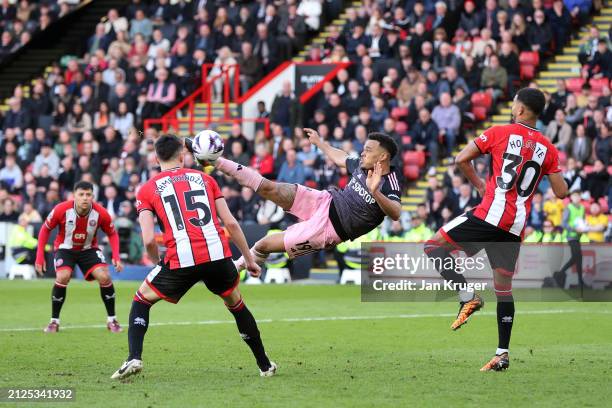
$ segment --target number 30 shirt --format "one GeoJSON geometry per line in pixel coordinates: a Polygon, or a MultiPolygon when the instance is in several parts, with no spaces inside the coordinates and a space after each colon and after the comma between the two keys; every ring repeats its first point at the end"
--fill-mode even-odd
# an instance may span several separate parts
{"type": "Polygon", "coordinates": [[[230,257],[231,253],[227,238],[219,222],[215,204],[215,200],[222,197],[220,188],[213,178],[197,170],[181,168],[177,168],[161,172],[142,186],[137,195],[137,210],[139,214],[143,211],[151,211],[157,216],[158,222],[163,232],[163,238],[167,251],[164,262],[169,263],[170,269],[184,268],[230,257]]]}
{"type": "Polygon", "coordinates": [[[486,191],[481,203],[476,207],[473,213],[476,217],[520,237],[525,226],[526,220],[530,212],[532,197],[537,188],[542,176],[561,171],[559,164],[558,152],[548,139],[537,130],[521,123],[491,127],[473,141],[482,153],[491,155],[491,172],[486,184],[486,191]]]}

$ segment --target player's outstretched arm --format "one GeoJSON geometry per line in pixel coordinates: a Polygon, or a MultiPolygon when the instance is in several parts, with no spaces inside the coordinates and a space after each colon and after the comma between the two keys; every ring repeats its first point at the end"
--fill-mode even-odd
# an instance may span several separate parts
{"type": "Polygon", "coordinates": [[[567,183],[561,174],[561,172],[556,172],[558,173],[553,173],[548,175],[549,181],[554,193],[558,198],[562,199],[568,196],[568,187],[567,183]]]}
{"type": "Polygon", "coordinates": [[[155,240],[154,227],[155,220],[152,212],[148,210],[144,210],[139,213],[139,222],[141,227],[143,242],[149,258],[154,264],[158,264],[160,260],[159,252],[157,244],[155,240]]]}
{"type": "Polygon", "coordinates": [[[478,191],[481,197],[484,197],[486,183],[478,176],[472,163],[472,160],[478,157],[482,154],[477,145],[473,142],[467,144],[461,152],[455,157],[455,163],[460,170],[470,182],[478,191]]]}
{"type": "Polygon", "coordinates": [[[335,165],[342,168],[346,167],[346,161],[348,154],[342,150],[333,147],[328,143],[320,138],[318,132],[313,129],[308,128],[304,128],[304,131],[308,137],[311,143],[316,146],[328,157],[333,161],[335,165]]]}
{"type": "Polygon", "coordinates": [[[386,196],[382,192],[379,188],[382,181],[382,165],[379,161],[375,166],[373,170],[369,170],[366,180],[366,185],[372,194],[372,196],[385,214],[395,221],[399,220],[401,213],[401,203],[390,199],[386,196]]]}
{"type": "Polygon", "coordinates": [[[258,277],[261,273],[261,268],[256,263],[251,253],[247,242],[243,232],[239,224],[229,209],[225,200],[222,196],[215,200],[215,205],[218,215],[229,232],[231,239],[238,248],[244,258],[247,271],[254,277],[258,277]]]}

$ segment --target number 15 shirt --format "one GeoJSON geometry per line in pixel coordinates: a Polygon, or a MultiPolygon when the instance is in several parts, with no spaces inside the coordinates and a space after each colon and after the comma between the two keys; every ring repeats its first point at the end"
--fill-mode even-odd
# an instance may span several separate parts
{"type": "Polygon", "coordinates": [[[515,235],[521,236],[530,212],[533,194],[537,189],[542,176],[562,171],[559,166],[558,152],[548,139],[537,130],[521,123],[491,127],[473,141],[482,153],[491,155],[491,172],[486,184],[486,191],[481,203],[476,207],[473,213],[476,217],[515,235]]]}
{"type": "Polygon", "coordinates": [[[137,210],[139,214],[143,211],[150,211],[154,213],[163,232],[164,245],[167,249],[165,260],[170,269],[184,268],[230,257],[231,253],[227,238],[219,222],[215,204],[215,200],[223,197],[216,181],[211,177],[197,170],[181,168],[176,168],[161,172],[142,186],[137,195],[137,210]]]}

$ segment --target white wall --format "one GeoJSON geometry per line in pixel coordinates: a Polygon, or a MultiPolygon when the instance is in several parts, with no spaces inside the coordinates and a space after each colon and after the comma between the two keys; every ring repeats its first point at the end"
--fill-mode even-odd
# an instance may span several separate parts
{"type": "MultiPolygon", "coordinates": [[[[269,82],[243,102],[242,107],[242,118],[257,118],[258,114],[257,107],[257,101],[264,101],[267,111],[270,111],[275,97],[280,92],[282,85],[282,83],[288,80],[292,83],[292,87],[295,88],[295,64],[291,63],[290,65],[269,82]]],[[[245,122],[243,125],[243,134],[250,140],[254,138],[255,130],[255,122],[245,122]]]]}

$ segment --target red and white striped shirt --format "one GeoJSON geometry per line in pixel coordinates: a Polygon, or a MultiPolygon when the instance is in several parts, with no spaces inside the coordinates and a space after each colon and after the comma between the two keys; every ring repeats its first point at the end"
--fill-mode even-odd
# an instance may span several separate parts
{"type": "Polygon", "coordinates": [[[159,224],[163,231],[163,238],[167,251],[165,259],[170,265],[170,269],[184,268],[229,257],[231,253],[227,238],[218,220],[215,200],[222,197],[219,186],[213,178],[200,171],[182,168],[177,168],[162,172],[142,186],[137,195],[137,207],[138,213],[146,210],[151,211],[157,216],[159,224]]]}
{"type": "Polygon", "coordinates": [[[475,209],[473,213],[476,217],[515,235],[521,236],[530,212],[532,197],[537,188],[542,176],[561,171],[559,164],[558,152],[552,143],[536,129],[520,123],[508,124],[510,125],[495,126],[487,130],[473,141],[482,153],[491,155],[491,173],[486,183],[486,191],[482,201],[475,209]]]}
{"type": "Polygon", "coordinates": [[[48,216],[43,226],[50,231],[59,226],[59,231],[54,242],[54,246],[55,250],[60,249],[83,250],[93,248],[97,248],[97,232],[100,227],[109,237],[116,234],[116,233],[111,217],[106,209],[97,203],[93,203],[89,213],[81,217],[77,212],[73,200],[60,203],[54,208],[48,216]]]}

